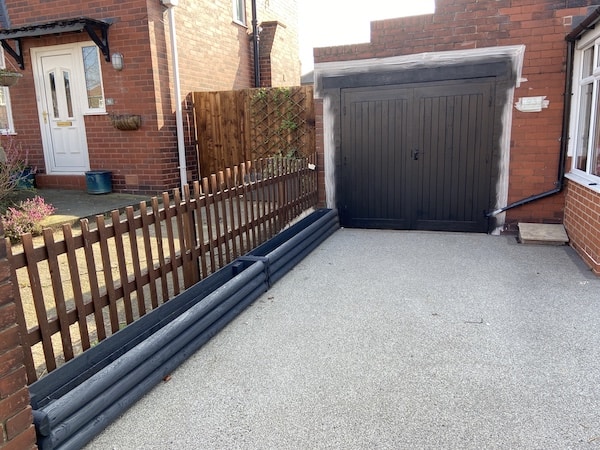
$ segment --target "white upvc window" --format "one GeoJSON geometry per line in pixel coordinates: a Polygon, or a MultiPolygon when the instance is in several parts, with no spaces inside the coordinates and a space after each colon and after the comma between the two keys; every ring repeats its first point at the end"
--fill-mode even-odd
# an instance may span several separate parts
{"type": "MultiPolygon", "coordinates": [[[[7,87],[0,87],[0,134],[10,134],[14,133],[14,126],[11,106],[9,88],[7,87]]],[[[4,53],[0,47],[0,67],[5,69],[5,64],[4,53]]]]}
{"type": "Polygon", "coordinates": [[[233,21],[244,26],[248,25],[247,24],[246,19],[246,4],[245,0],[233,0],[233,21]]]}
{"type": "Polygon", "coordinates": [[[85,82],[85,100],[83,103],[83,108],[84,114],[99,114],[106,112],[101,69],[99,49],[94,43],[82,43],[80,51],[82,66],[85,82]]]}
{"type": "Polygon", "coordinates": [[[573,82],[573,99],[571,111],[571,133],[570,152],[572,159],[571,174],[576,176],[578,180],[590,186],[600,186],[600,61],[599,57],[600,41],[600,29],[585,35],[576,47],[574,63],[573,82]]]}

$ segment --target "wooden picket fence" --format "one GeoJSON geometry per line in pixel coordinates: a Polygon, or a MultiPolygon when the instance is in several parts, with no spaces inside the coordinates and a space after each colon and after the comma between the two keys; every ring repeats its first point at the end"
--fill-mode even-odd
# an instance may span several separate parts
{"type": "Polygon", "coordinates": [[[131,205],[121,214],[117,211],[97,216],[95,228],[87,219],[81,220],[79,232],[68,225],[62,226],[62,237],[57,238],[51,229],[45,229],[41,238],[23,235],[21,249],[7,245],[14,285],[19,287],[17,294],[18,318],[24,343],[27,374],[29,383],[93,346],[197,282],[269,239],[289,224],[304,211],[317,204],[317,188],[314,156],[302,159],[270,158],[243,164],[195,182],[182,193],[178,190],[151,199],[150,204],[141,202],[137,211],[131,205]]]}

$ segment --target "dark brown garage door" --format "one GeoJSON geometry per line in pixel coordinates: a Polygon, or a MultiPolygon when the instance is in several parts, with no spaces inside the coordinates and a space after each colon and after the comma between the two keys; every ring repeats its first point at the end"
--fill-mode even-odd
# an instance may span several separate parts
{"type": "Polygon", "coordinates": [[[493,142],[494,92],[494,79],[479,79],[467,81],[421,85],[342,89],[342,111],[341,172],[339,204],[342,226],[353,227],[488,232],[488,222],[483,212],[490,208],[493,142]]]}

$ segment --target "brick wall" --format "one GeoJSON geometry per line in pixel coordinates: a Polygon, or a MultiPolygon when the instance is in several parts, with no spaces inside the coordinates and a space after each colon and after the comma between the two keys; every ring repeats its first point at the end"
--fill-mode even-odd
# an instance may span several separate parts
{"type": "MultiPolygon", "coordinates": [[[[177,33],[182,83],[182,92],[231,90],[245,88],[254,86],[253,73],[253,55],[251,2],[246,2],[247,10],[247,25],[243,26],[232,21],[233,11],[231,0],[217,0],[212,2],[200,1],[182,2],[180,7],[176,8],[177,33]]],[[[282,52],[289,56],[291,67],[280,67],[273,70],[274,83],[283,78],[295,79],[294,85],[300,85],[300,65],[298,53],[298,25],[296,0],[257,0],[257,22],[277,21],[286,31],[285,44],[277,46],[275,57],[282,52]]]]}
{"type": "MultiPolygon", "coordinates": [[[[508,203],[555,188],[557,174],[562,120],[566,49],[565,37],[571,29],[573,17],[586,15],[591,1],[519,0],[491,0],[475,2],[467,0],[437,0],[435,14],[378,21],[371,23],[371,43],[314,49],[315,63],[385,57],[432,52],[524,44],[526,47],[522,75],[526,79],[515,91],[515,97],[546,96],[550,103],[549,108],[539,113],[524,113],[514,110],[511,134],[508,203]]],[[[521,221],[546,222],[562,222],[565,196],[558,195],[508,211],[507,220],[508,225],[521,221]]]]}
{"type": "Polygon", "coordinates": [[[0,221],[0,448],[7,450],[24,450],[35,448],[36,438],[29,398],[25,369],[23,363],[23,355],[16,323],[16,306],[14,300],[13,288],[10,278],[10,271],[6,255],[6,246],[4,236],[4,231],[0,221]]]}
{"type": "Polygon", "coordinates": [[[277,24],[270,47],[269,56],[269,76],[271,80],[270,86],[276,87],[285,86],[300,86],[301,71],[299,53],[298,16],[297,0],[257,0],[257,14],[259,23],[266,23],[273,22],[277,24]]]}
{"type": "Polygon", "coordinates": [[[595,192],[575,182],[568,181],[566,199],[564,224],[570,239],[570,243],[577,251],[596,274],[600,275],[600,193],[595,192]]]}
{"type": "MultiPolygon", "coordinates": [[[[90,165],[92,169],[112,170],[113,176],[113,190],[122,192],[155,193],[171,189],[179,184],[179,177],[173,77],[168,13],[159,0],[148,2],[141,0],[128,1],[106,0],[101,3],[65,0],[26,0],[7,4],[12,27],[74,17],[89,17],[95,19],[115,19],[109,30],[110,50],[124,54],[124,71],[118,72],[102,59],[101,66],[105,96],[114,101],[114,105],[106,107],[108,113],[142,115],[142,128],[135,131],[121,131],[113,128],[106,115],[87,115],[85,119],[90,165]]],[[[188,176],[191,180],[197,178],[195,146],[195,132],[190,92],[202,90],[227,90],[253,87],[252,43],[250,29],[251,13],[248,1],[248,27],[233,22],[232,0],[200,1],[181,2],[174,10],[176,23],[183,110],[188,176]]],[[[30,48],[71,43],[90,39],[84,32],[23,39],[24,55],[27,66],[22,80],[10,91],[18,140],[29,149],[30,161],[44,173],[44,160],[31,61],[30,48]]],[[[277,14],[288,23],[289,45],[284,51],[296,55],[298,76],[295,84],[299,84],[296,2],[287,0],[265,0],[259,3],[259,20],[270,20],[277,14]]],[[[67,183],[61,177],[41,176],[42,186],[81,187],[81,179],[67,183]]]]}
{"type": "Polygon", "coordinates": [[[261,86],[268,86],[277,87],[286,86],[298,86],[300,83],[300,67],[297,52],[289,52],[290,31],[285,25],[278,22],[265,22],[261,34],[261,51],[260,55],[261,65],[261,86]],[[262,45],[266,42],[269,45],[262,45]]]}
{"type": "Polygon", "coordinates": [[[272,86],[272,61],[271,54],[278,26],[278,21],[273,21],[271,22],[262,22],[260,35],[259,46],[260,87],[268,87],[272,86]]]}
{"type": "Polygon", "coordinates": [[[182,84],[182,92],[227,90],[244,88],[252,86],[251,31],[251,15],[248,8],[246,27],[233,22],[233,9],[231,0],[216,0],[211,2],[201,1],[180,2],[181,6],[175,7],[179,59],[182,84]]]}
{"type": "MultiPolygon", "coordinates": [[[[167,49],[163,16],[164,9],[159,2],[131,1],[106,0],[99,7],[97,3],[86,2],[29,0],[7,4],[12,27],[35,23],[82,16],[97,19],[115,19],[109,30],[110,51],[124,54],[124,70],[118,73],[101,55],[101,65],[105,97],[113,100],[114,104],[106,107],[108,114],[138,114],[142,116],[142,128],[135,131],[123,131],[113,128],[107,115],[86,115],[85,120],[90,168],[111,170],[113,174],[113,187],[115,191],[156,193],[176,186],[178,178],[178,161],[172,99],[168,87],[171,81],[167,70],[167,49]],[[157,59],[157,67],[153,69],[152,60],[157,59]]],[[[31,161],[44,173],[43,152],[31,61],[31,48],[57,45],[91,40],[86,33],[66,33],[22,40],[26,69],[20,83],[11,90],[11,99],[18,141],[28,148],[31,161]]],[[[80,182],[61,184],[61,178],[40,177],[41,184],[55,187],[57,182],[63,187],[80,187],[80,182]]]]}

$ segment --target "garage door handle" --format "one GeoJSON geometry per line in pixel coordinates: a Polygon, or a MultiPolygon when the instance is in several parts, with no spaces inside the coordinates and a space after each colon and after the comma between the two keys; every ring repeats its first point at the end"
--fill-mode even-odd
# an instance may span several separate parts
{"type": "Polygon", "coordinates": [[[419,160],[419,157],[420,153],[419,149],[414,149],[413,152],[412,156],[413,160],[419,160]]]}

